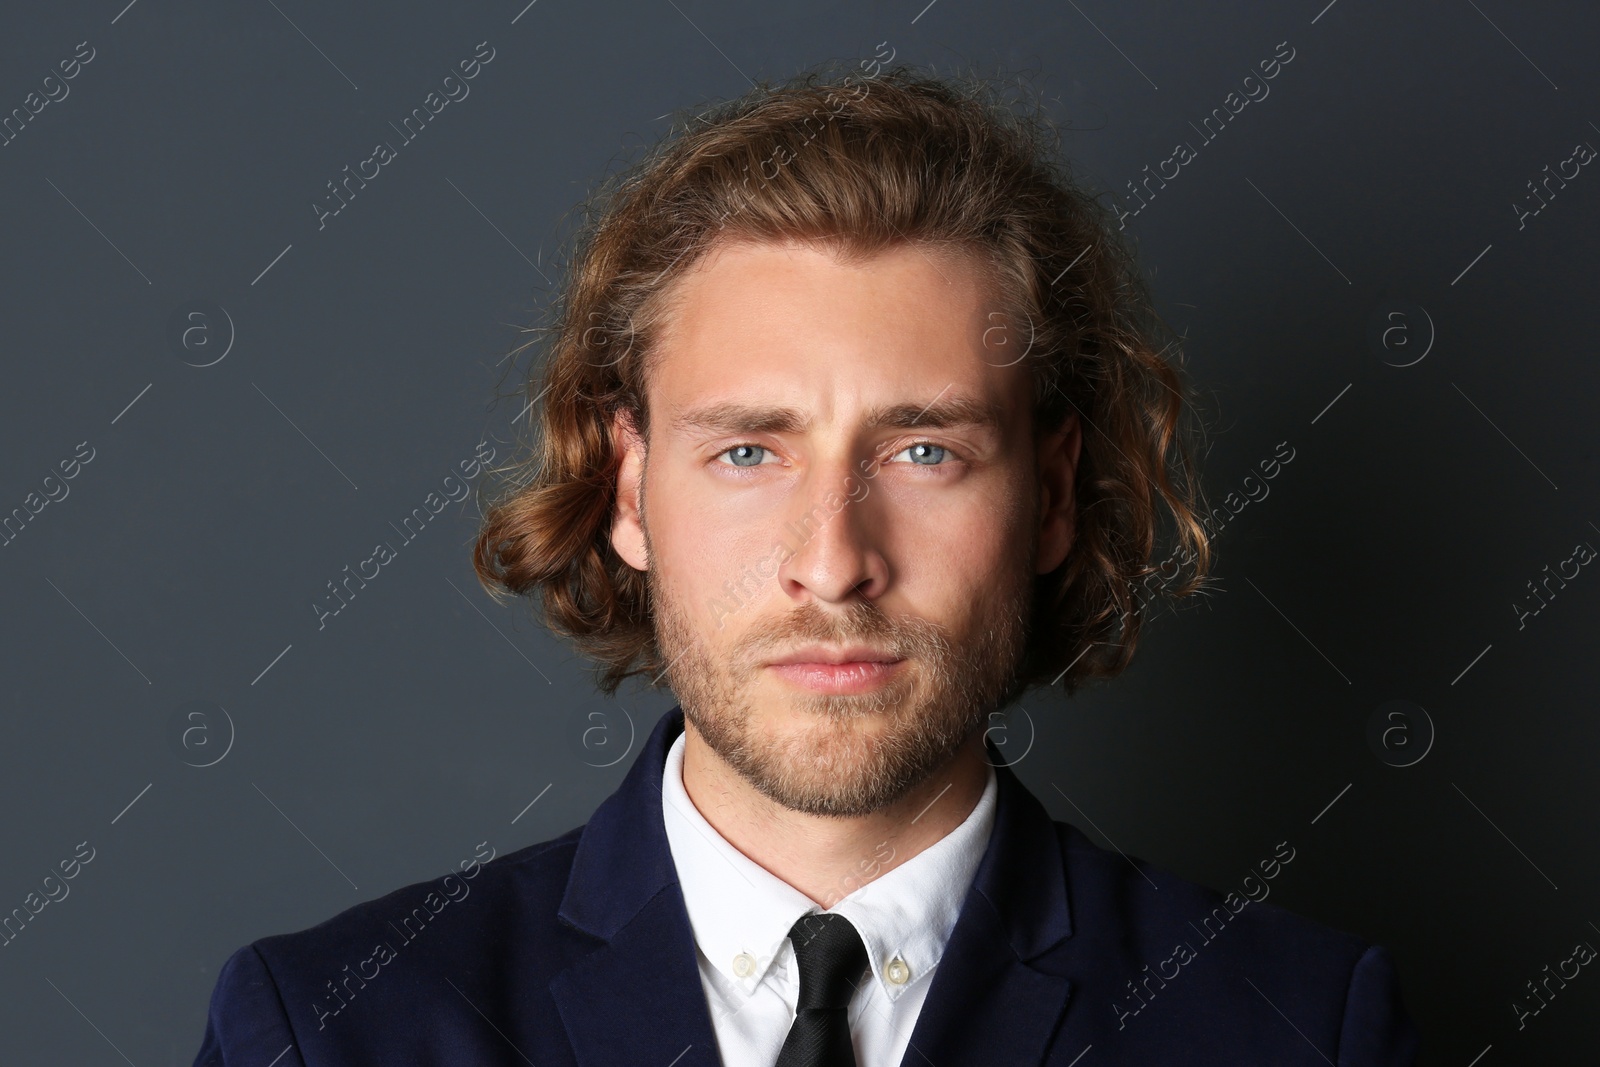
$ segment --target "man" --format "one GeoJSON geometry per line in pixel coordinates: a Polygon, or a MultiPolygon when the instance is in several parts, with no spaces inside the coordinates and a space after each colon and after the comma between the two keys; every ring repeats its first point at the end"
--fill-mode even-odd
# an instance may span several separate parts
{"type": "Polygon", "coordinates": [[[896,69],[871,78],[802,78],[703,115],[620,180],[576,259],[544,372],[541,447],[487,515],[475,562],[491,589],[541,596],[546,620],[602,665],[605,692],[635,673],[666,680],[681,703],[658,721],[620,788],[578,830],[351,909],[307,931],[264,938],[234,953],[219,976],[199,1064],[780,1065],[1411,1064],[1418,1044],[1386,950],[1233,892],[1225,896],[1099,846],[1046,812],[1006,764],[985,726],[1029,685],[1114,676],[1131,656],[1149,577],[1158,518],[1170,515],[1193,592],[1210,557],[1181,433],[1181,379],[1153,345],[1154,317],[1103,211],[1048,163],[1041,128],[966,90],[896,69]]]}

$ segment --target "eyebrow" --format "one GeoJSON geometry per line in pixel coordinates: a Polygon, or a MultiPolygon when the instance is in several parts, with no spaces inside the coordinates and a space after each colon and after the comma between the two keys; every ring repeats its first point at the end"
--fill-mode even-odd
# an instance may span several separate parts
{"type": "MultiPolygon", "coordinates": [[[[875,408],[868,411],[862,428],[927,429],[974,428],[1001,433],[1008,418],[1007,412],[997,403],[961,395],[941,396],[926,404],[906,403],[875,408]]],[[[671,419],[671,426],[678,431],[700,429],[723,433],[805,433],[811,425],[811,421],[795,408],[723,402],[690,409],[671,419]]]]}

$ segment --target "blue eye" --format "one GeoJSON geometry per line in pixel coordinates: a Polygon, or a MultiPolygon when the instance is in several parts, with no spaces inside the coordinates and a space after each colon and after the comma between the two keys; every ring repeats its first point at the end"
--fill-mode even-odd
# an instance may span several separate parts
{"type": "MultiPolygon", "coordinates": [[[[734,446],[718,454],[718,458],[729,457],[730,465],[747,469],[762,465],[764,458],[771,451],[762,446],[747,443],[734,446]]],[[[930,466],[942,465],[950,457],[950,449],[930,442],[919,442],[901,451],[898,455],[910,455],[912,462],[917,465],[930,466]]]]}
{"type": "Polygon", "coordinates": [[[926,442],[919,442],[904,450],[901,454],[911,453],[914,463],[920,465],[936,466],[948,455],[948,450],[942,446],[926,442]]]}
{"type": "Polygon", "coordinates": [[[762,456],[767,450],[752,444],[741,444],[724,451],[721,455],[734,457],[733,465],[743,467],[749,467],[760,465],[762,456]]]}

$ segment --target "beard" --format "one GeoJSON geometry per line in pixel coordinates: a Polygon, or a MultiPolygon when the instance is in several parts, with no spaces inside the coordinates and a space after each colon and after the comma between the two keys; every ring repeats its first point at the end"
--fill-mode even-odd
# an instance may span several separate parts
{"type": "Polygon", "coordinates": [[[653,565],[645,571],[653,628],[669,685],[690,722],[711,750],[759,792],[783,808],[814,815],[842,817],[868,815],[899,801],[942,768],[990,716],[1019,695],[1018,672],[1028,639],[1033,599],[1033,549],[1024,566],[1005,574],[1001,588],[975,598],[974,609],[963,632],[952,632],[928,618],[888,616],[872,601],[856,597],[841,611],[827,610],[811,599],[778,618],[757,621],[727,650],[712,649],[653,565]],[[811,723],[794,734],[778,737],[762,730],[755,702],[765,662],[798,645],[812,642],[867,643],[905,660],[890,679],[871,692],[856,694],[815,693],[783,688],[772,698],[811,723]]]}

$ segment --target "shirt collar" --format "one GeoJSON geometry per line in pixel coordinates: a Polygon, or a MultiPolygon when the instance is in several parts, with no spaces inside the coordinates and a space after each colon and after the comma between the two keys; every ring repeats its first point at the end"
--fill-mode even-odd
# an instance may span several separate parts
{"type": "MultiPolygon", "coordinates": [[[[807,912],[821,910],[810,899],[739,852],[707,822],[689,798],[682,781],[682,765],[686,734],[679,734],[668,751],[662,778],[663,815],[666,833],[695,940],[708,961],[729,984],[749,995],[780,958],[793,959],[785,940],[792,925],[807,912]]],[[[942,955],[994,826],[998,779],[990,765],[983,793],[967,819],[934,844],[886,873],[852,889],[828,911],[844,915],[861,934],[876,982],[890,1001],[927,976],[942,955]]],[[[881,853],[863,859],[863,871],[893,858],[886,844],[881,853]]]]}

